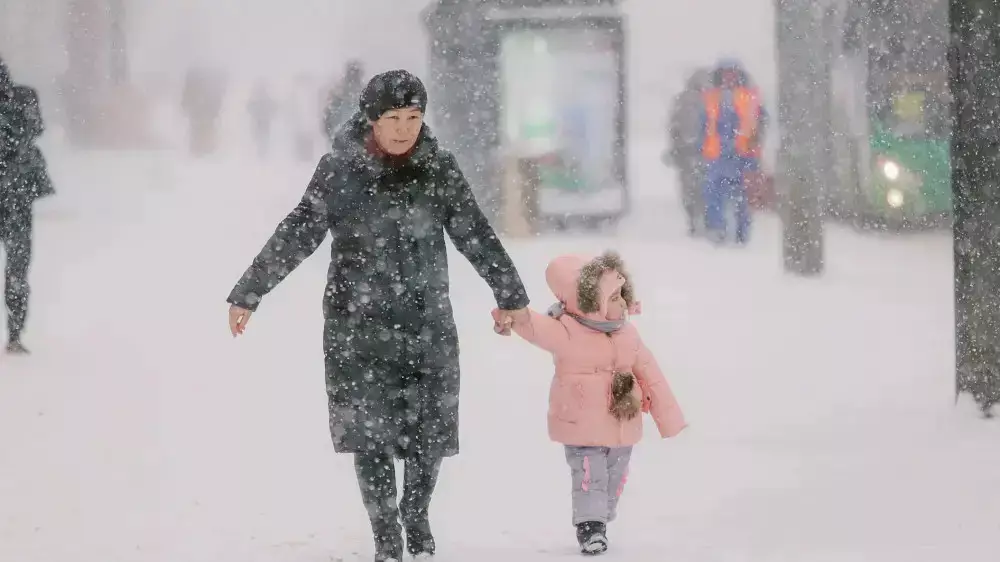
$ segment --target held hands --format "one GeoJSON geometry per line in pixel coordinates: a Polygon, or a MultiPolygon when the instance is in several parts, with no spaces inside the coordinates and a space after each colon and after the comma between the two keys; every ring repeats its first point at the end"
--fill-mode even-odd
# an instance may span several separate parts
{"type": "MultiPolygon", "coordinates": [[[[511,336],[511,327],[516,323],[523,322],[528,319],[528,312],[526,308],[514,310],[507,310],[493,309],[492,316],[494,320],[494,331],[498,334],[505,336],[511,336]]],[[[229,326],[233,337],[241,335],[245,332],[248,323],[253,312],[235,305],[232,305],[229,310],[229,326]]]]}
{"type": "Polygon", "coordinates": [[[522,308],[515,310],[507,310],[495,309],[491,312],[494,322],[494,331],[498,334],[504,336],[511,336],[511,327],[516,323],[527,321],[529,314],[527,308],[522,308]]]}
{"type": "Polygon", "coordinates": [[[232,305],[229,310],[229,326],[233,337],[243,334],[253,312],[235,305],[232,305]]]}

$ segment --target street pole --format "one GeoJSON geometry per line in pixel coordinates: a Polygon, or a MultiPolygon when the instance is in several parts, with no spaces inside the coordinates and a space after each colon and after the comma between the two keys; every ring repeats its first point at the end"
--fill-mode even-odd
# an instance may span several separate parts
{"type": "Polygon", "coordinates": [[[1000,249],[997,245],[1000,240],[1000,127],[1000,108],[997,87],[1000,82],[1000,10],[997,0],[949,0],[949,18],[952,41],[949,62],[954,114],[951,158],[954,218],[953,236],[956,362],[956,395],[967,392],[975,399],[984,415],[991,418],[993,406],[1000,402],[1000,249]]]}
{"type": "Polygon", "coordinates": [[[778,124],[780,132],[780,144],[776,174],[779,191],[782,195],[780,207],[783,224],[783,252],[784,270],[802,276],[819,276],[824,266],[821,196],[823,182],[831,180],[827,163],[831,157],[831,133],[829,125],[829,47],[826,43],[823,22],[827,8],[814,0],[776,0],[779,98],[778,124]]]}

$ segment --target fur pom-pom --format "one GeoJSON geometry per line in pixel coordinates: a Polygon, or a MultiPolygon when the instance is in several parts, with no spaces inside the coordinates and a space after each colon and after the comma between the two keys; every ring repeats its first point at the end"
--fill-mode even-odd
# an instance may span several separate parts
{"type": "Polygon", "coordinates": [[[610,412],[618,421],[625,421],[633,419],[640,413],[642,406],[641,399],[634,395],[635,383],[635,379],[633,374],[628,372],[616,372],[613,377],[611,393],[611,399],[610,412]]]}

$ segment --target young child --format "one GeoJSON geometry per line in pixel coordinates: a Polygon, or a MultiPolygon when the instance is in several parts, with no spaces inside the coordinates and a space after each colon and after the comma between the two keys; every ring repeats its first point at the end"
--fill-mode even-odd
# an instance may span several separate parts
{"type": "Polygon", "coordinates": [[[632,286],[619,255],[609,252],[592,260],[576,256],[563,256],[552,261],[546,271],[547,282],[559,302],[545,315],[530,310],[514,319],[511,327],[520,337],[554,355],[555,375],[550,388],[548,424],[550,438],[564,445],[572,479],[573,522],[582,554],[601,554],[609,548],[605,525],[615,519],[617,504],[625,486],[632,448],[642,437],[642,412],[650,412],[663,438],[676,436],[687,424],[669,386],[652,355],[643,343],[635,326],[627,322],[627,314],[640,312],[632,286]]]}

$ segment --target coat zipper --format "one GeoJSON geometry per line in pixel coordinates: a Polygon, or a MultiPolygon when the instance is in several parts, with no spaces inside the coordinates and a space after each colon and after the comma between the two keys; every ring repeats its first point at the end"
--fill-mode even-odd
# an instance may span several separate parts
{"type": "MultiPolygon", "coordinates": [[[[612,364],[611,366],[612,382],[615,375],[617,364],[618,354],[617,347],[614,341],[612,333],[606,333],[607,337],[612,349],[612,364]]],[[[625,421],[618,421],[619,431],[619,437],[618,446],[620,447],[624,442],[624,431],[625,421]]]]}

